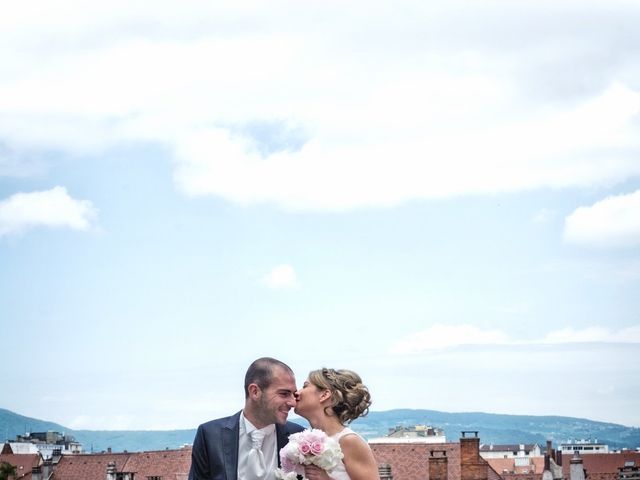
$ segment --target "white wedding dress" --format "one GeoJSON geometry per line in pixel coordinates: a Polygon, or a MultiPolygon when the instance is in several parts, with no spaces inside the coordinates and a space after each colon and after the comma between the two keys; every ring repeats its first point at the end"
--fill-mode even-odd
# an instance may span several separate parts
{"type": "MultiPolygon", "coordinates": [[[[331,472],[330,477],[333,480],[351,480],[347,472],[344,464],[342,459],[335,469],[331,472]]],[[[357,436],[358,434],[349,428],[345,428],[336,434],[330,437],[339,443],[340,439],[344,436],[352,434],[357,436]]]]}

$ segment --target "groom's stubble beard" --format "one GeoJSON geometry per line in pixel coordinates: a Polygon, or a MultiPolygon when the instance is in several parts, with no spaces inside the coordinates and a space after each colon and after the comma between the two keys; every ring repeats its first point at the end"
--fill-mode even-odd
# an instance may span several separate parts
{"type": "Polygon", "coordinates": [[[279,406],[274,404],[267,399],[265,395],[265,391],[262,391],[262,394],[257,403],[257,415],[261,423],[265,425],[274,424],[282,424],[286,423],[286,416],[284,422],[280,422],[278,415],[279,406]]]}

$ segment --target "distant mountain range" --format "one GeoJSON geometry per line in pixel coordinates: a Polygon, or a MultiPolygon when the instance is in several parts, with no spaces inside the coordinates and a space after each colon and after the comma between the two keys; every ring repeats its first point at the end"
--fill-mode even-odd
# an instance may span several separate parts
{"type": "MultiPolygon", "coordinates": [[[[555,416],[531,416],[478,413],[451,413],[428,410],[397,409],[381,412],[370,412],[368,416],[353,422],[352,427],[366,438],[383,437],[392,427],[425,424],[444,429],[447,441],[458,441],[461,431],[478,431],[481,443],[505,444],[536,443],[544,446],[547,440],[552,440],[554,445],[569,439],[593,439],[607,444],[612,448],[627,448],[634,449],[640,447],[640,428],[636,428],[578,418],[555,416]]],[[[0,409],[0,437],[11,440],[28,432],[56,431],[74,436],[88,452],[106,451],[110,447],[114,451],[144,451],[175,448],[192,443],[196,429],[161,431],[125,431],[73,430],[52,422],[26,417],[5,409],[0,409]]],[[[307,425],[303,419],[291,418],[296,422],[307,425]]]]}

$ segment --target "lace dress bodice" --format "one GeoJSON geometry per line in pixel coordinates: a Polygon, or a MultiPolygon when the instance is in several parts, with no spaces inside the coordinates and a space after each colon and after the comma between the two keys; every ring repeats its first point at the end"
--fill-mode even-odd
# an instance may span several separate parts
{"type": "MultiPolygon", "coordinates": [[[[341,461],[339,465],[331,472],[330,477],[333,480],[351,480],[347,472],[343,461],[341,461]]],[[[358,434],[349,428],[345,428],[336,434],[331,436],[335,441],[339,442],[342,437],[351,434],[356,435],[358,434]]]]}

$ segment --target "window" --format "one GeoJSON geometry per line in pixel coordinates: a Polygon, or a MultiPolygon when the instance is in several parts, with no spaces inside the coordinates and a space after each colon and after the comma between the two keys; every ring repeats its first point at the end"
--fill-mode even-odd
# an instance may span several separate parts
{"type": "Polygon", "coordinates": [[[162,480],[162,476],[147,476],[146,479],[149,480],[162,480]]]}

